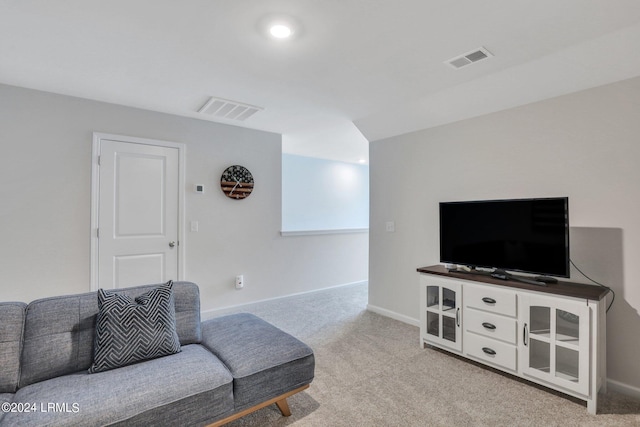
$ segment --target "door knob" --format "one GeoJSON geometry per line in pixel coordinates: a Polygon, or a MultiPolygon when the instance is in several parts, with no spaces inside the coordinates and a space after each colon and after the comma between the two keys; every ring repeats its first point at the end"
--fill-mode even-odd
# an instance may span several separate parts
{"type": "Polygon", "coordinates": [[[171,241],[170,243],[169,241],[169,247],[172,248],[175,246],[175,241],[171,241]]]}

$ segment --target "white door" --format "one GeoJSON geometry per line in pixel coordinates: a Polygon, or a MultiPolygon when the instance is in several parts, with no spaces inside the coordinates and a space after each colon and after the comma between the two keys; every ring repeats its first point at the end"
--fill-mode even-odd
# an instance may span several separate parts
{"type": "Polygon", "coordinates": [[[98,135],[94,140],[94,149],[97,153],[97,174],[94,170],[94,193],[94,206],[95,238],[93,262],[93,288],[118,288],[135,285],[164,282],[170,279],[179,280],[179,267],[180,173],[181,155],[179,146],[153,145],[153,141],[122,137],[111,138],[107,135],[98,135]]]}

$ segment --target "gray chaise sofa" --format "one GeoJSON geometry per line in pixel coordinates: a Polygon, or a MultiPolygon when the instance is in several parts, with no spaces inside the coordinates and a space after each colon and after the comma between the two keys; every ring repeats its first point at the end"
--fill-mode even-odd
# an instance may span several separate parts
{"type": "MultiPolygon", "coordinates": [[[[314,376],[314,355],[309,347],[295,338],[253,315],[244,313],[200,321],[199,288],[192,282],[174,282],[173,287],[176,332],[181,346],[178,353],[96,373],[88,373],[88,368],[92,365],[96,317],[99,310],[96,292],[42,299],[29,303],[0,303],[0,426],[70,426],[179,425],[184,426],[219,425],[275,402],[284,416],[290,414],[286,398],[308,387],[314,376]]],[[[133,298],[142,295],[157,284],[117,290],[133,298]]]]}

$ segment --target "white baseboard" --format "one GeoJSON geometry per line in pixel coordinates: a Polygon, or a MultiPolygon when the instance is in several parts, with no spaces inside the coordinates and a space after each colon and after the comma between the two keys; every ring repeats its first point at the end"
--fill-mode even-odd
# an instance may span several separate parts
{"type": "Polygon", "coordinates": [[[367,306],[367,310],[371,311],[378,314],[394,319],[413,326],[419,327],[420,321],[416,319],[397,313],[393,311],[369,304],[367,306]]]}
{"type": "Polygon", "coordinates": [[[328,287],[301,292],[270,298],[258,300],[236,305],[206,310],[201,311],[201,316],[203,320],[221,315],[231,311],[235,311],[244,307],[260,303],[277,300],[284,299],[291,297],[308,294],[311,294],[338,288],[365,284],[369,281],[364,280],[364,281],[353,282],[331,286],[328,287]]]}
{"type": "Polygon", "coordinates": [[[635,398],[640,399],[640,388],[635,387],[615,380],[608,379],[607,384],[608,390],[610,390],[624,394],[635,398]]]}

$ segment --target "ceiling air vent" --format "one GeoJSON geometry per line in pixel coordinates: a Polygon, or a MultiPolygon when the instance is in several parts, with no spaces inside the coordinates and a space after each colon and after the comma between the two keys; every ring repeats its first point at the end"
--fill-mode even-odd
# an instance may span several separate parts
{"type": "Polygon", "coordinates": [[[218,118],[230,119],[231,120],[243,121],[250,117],[257,112],[263,110],[263,108],[247,104],[220,98],[211,97],[198,111],[199,113],[211,115],[218,118]]]}
{"type": "Polygon", "coordinates": [[[444,62],[453,68],[458,69],[493,56],[486,48],[482,47],[475,50],[448,60],[444,62]]]}

